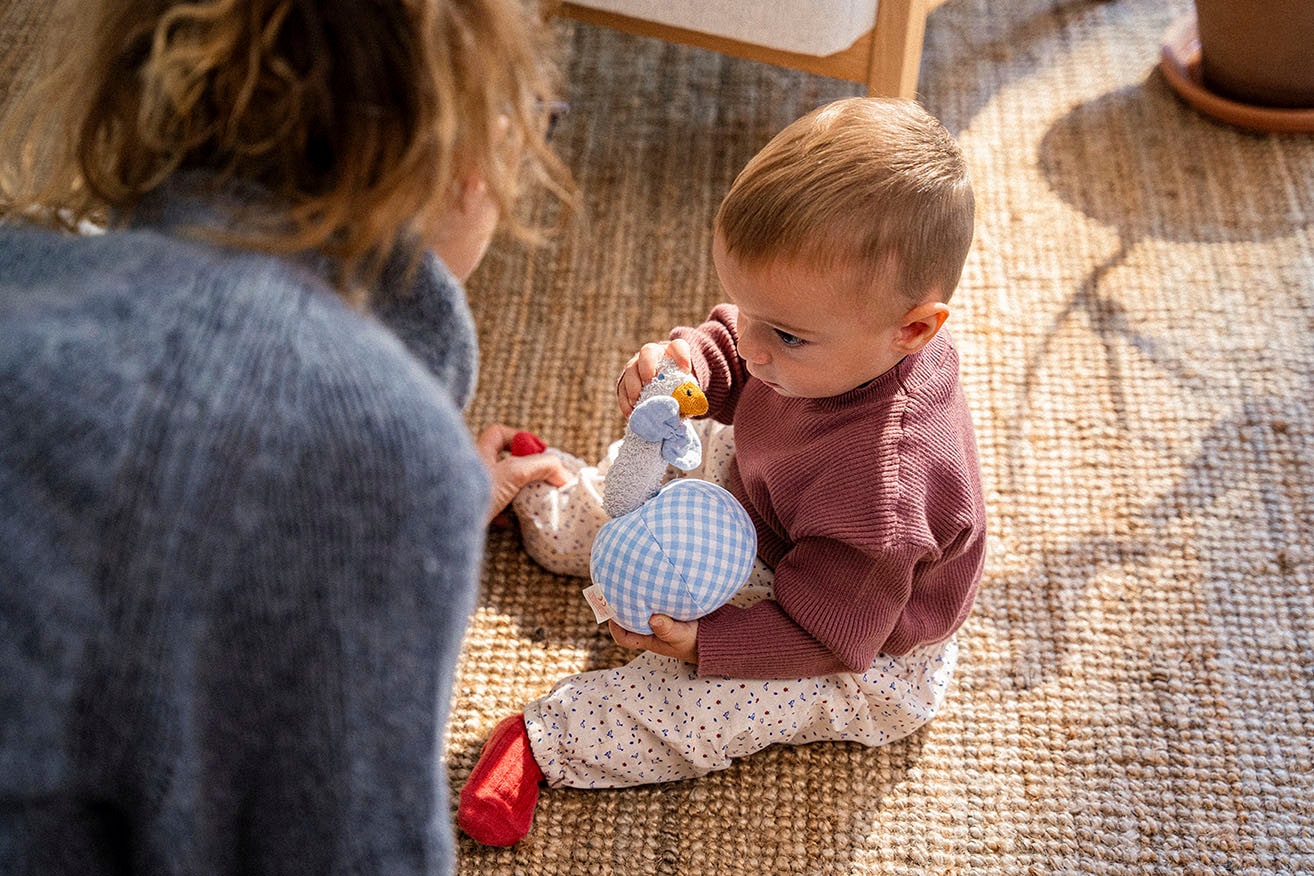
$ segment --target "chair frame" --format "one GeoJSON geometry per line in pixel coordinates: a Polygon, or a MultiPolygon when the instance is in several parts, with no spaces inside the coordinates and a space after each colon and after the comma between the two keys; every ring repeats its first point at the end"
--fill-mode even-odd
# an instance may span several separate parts
{"type": "Polygon", "coordinates": [[[640,36],[653,37],[669,42],[694,46],[733,56],[865,84],[868,96],[915,98],[927,15],[948,0],[879,0],[874,25],[849,48],[827,56],[820,56],[784,51],[596,9],[569,2],[547,3],[549,12],[587,24],[605,27],[640,36]]]}

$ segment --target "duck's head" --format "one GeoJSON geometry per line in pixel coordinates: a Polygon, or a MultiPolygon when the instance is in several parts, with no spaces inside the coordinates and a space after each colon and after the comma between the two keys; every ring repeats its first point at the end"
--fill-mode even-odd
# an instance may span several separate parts
{"type": "Polygon", "coordinates": [[[709,406],[707,398],[695,381],[689,380],[680,384],[671,394],[677,401],[682,417],[696,417],[707,413],[709,406]]]}

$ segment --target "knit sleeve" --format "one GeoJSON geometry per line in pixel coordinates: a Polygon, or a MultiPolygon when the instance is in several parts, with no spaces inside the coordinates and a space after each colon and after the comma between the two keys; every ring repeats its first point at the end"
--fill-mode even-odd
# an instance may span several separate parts
{"type": "Polygon", "coordinates": [[[795,678],[866,670],[897,623],[911,591],[915,556],[898,548],[873,554],[837,540],[817,538],[801,542],[788,552],[775,570],[774,599],[764,600],[747,609],[726,606],[699,621],[699,673],[743,677],[795,678]],[[769,650],[762,649],[762,642],[772,642],[769,650]]]}
{"type": "Polygon", "coordinates": [[[734,305],[722,304],[714,308],[705,322],[697,327],[678,327],[670,332],[670,339],[685,339],[690,345],[694,375],[707,396],[709,404],[708,416],[727,425],[733,422],[734,412],[744,385],[749,376],[737,352],[738,336],[737,322],[738,310],[734,305]]]}

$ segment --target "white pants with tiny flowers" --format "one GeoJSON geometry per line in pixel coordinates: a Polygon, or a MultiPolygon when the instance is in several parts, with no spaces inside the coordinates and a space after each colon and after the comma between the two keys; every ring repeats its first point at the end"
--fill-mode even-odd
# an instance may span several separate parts
{"type": "MultiPolygon", "coordinates": [[[[699,677],[695,666],[648,652],[621,667],[578,674],[560,681],[548,695],[527,705],[524,716],[535,758],[551,787],[612,788],[692,778],[731,766],[732,761],[773,745],[845,740],[871,746],[891,743],[910,734],[929,721],[940,708],[956,664],[958,648],[954,638],[897,657],[879,653],[866,672],[786,680],[699,677]]],[[[576,478],[561,489],[539,484],[522,492],[515,502],[527,548],[537,561],[562,574],[587,575],[588,550],[606,514],[601,509],[601,487],[609,460],[588,468],[574,459],[576,478]]],[[[700,422],[705,463],[685,476],[700,477],[723,485],[733,456],[733,429],[708,420],[700,422]]],[[[744,606],[770,595],[772,571],[759,561],[751,578],[732,602],[744,606]]]]}
{"type": "Polygon", "coordinates": [[[876,747],[908,736],[932,718],[941,705],[957,659],[956,639],[922,648],[901,657],[879,654],[866,673],[783,680],[756,680],[698,676],[694,666],[647,651],[625,666],[579,674],[560,681],[549,694],[526,707],[526,723],[535,759],[551,787],[612,788],[693,778],[730,766],[732,761],[778,743],[795,745],[824,741],[848,741],[876,747]]]}

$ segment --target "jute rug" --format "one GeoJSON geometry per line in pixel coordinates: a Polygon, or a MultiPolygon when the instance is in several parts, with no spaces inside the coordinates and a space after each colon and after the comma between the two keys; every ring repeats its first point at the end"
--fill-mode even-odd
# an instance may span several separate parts
{"type": "MultiPolygon", "coordinates": [[[[1190,1],[952,0],[930,17],[920,85],[923,103],[957,135],[970,160],[980,209],[977,238],[951,318],[978,431],[994,537],[978,604],[960,637],[965,652],[946,711],[914,738],[879,751],[839,745],[770,750],[704,780],[629,791],[545,791],[531,838],[509,852],[462,844],[462,874],[542,874],[1227,873],[1314,873],[1314,572],[1314,339],[1314,137],[1250,135],[1204,118],[1179,101],[1156,70],[1161,35],[1190,1]]],[[[542,251],[500,250],[471,283],[485,355],[472,426],[495,419],[530,428],[583,457],[595,457],[624,427],[610,396],[616,373],[637,346],[703,314],[720,296],[708,254],[710,221],[735,172],[779,128],[823,101],[859,93],[857,86],[581,26],[563,26],[571,108],[556,136],[587,200],[584,221],[542,251]]],[[[459,788],[496,719],[545,692],[564,674],[625,661],[579,597],[580,581],[550,576],[525,557],[512,533],[494,534],[450,728],[451,781],[459,788]]]]}
{"type": "MultiPolygon", "coordinates": [[[[945,712],[914,737],[880,750],[837,744],[769,750],[699,781],[620,791],[546,791],[530,839],[507,851],[460,842],[461,874],[747,874],[1024,873],[1314,873],[1314,593],[1314,411],[1314,137],[1252,135],[1203,118],[1178,100],[1155,69],[1162,32],[1191,8],[1189,1],[953,0],[930,16],[921,99],[959,138],[971,163],[979,204],[978,234],[951,319],[976,420],[994,535],[979,604],[960,635],[964,655],[945,712]]],[[[571,106],[555,140],[584,192],[584,218],[541,249],[501,243],[470,283],[483,349],[480,391],[469,415],[472,428],[495,419],[535,431],[587,459],[622,433],[610,390],[620,365],[641,343],[702,315],[720,296],[708,253],[711,216],[736,171],[778,128],[823,101],[859,93],[857,86],[582,26],[560,24],[571,106]]],[[[583,582],[545,573],[524,555],[513,530],[491,533],[482,596],[468,633],[449,730],[449,772],[459,789],[494,723],[568,674],[626,661],[578,595],[583,582]]],[[[9,86],[28,19],[21,3],[0,3],[0,86],[9,86]]]]}

